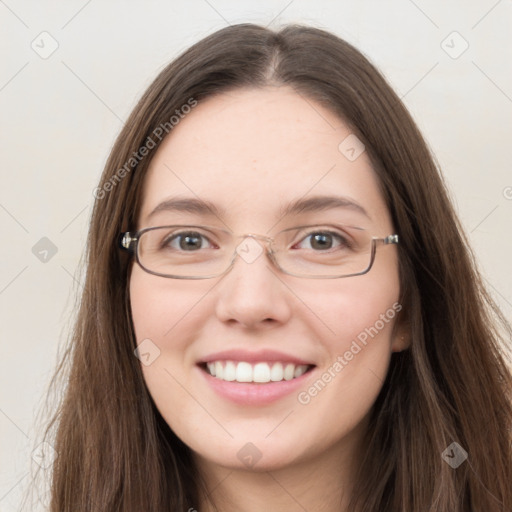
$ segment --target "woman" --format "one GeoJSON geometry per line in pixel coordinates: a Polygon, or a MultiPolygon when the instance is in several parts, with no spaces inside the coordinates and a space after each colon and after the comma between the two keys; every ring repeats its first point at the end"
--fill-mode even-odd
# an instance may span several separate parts
{"type": "Polygon", "coordinates": [[[60,369],[70,368],[65,397],[47,432],[55,431],[51,511],[226,511],[237,510],[381,511],[506,511],[512,509],[511,399],[512,379],[504,348],[511,330],[486,293],[433,159],[409,114],[381,75],[356,49],[332,34],[313,28],[289,25],[278,32],[244,23],[218,31],[193,46],[162,71],[138,103],[114,145],[98,188],[88,241],[87,275],[71,347],[60,369]]]}

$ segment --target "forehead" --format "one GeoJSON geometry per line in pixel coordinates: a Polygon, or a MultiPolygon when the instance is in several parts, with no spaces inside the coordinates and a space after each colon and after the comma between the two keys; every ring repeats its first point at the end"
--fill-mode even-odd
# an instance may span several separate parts
{"type": "Polygon", "coordinates": [[[148,216],[160,203],[173,197],[191,197],[217,204],[231,226],[249,222],[254,229],[266,227],[291,203],[302,197],[325,195],[339,195],[361,205],[378,224],[389,224],[388,213],[379,190],[377,179],[368,156],[364,151],[357,159],[347,158],[346,145],[354,136],[348,126],[330,110],[286,87],[270,87],[259,89],[240,89],[209,98],[199,104],[176,125],[160,146],[149,167],[145,180],[139,224],[147,225],[148,216]]]}

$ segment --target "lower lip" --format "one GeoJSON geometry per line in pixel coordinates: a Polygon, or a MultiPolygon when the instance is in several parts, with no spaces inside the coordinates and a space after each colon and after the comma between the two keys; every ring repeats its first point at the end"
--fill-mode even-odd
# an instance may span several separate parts
{"type": "Polygon", "coordinates": [[[198,369],[209,386],[219,395],[239,405],[266,405],[278,400],[298,390],[310,376],[314,368],[308,371],[299,377],[287,381],[285,380],[276,382],[260,383],[241,383],[234,381],[225,381],[211,375],[199,366],[198,369]]]}

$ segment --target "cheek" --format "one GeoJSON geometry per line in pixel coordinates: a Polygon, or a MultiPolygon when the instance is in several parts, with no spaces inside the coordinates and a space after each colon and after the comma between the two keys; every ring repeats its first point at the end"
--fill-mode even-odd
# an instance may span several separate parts
{"type": "MultiPolygon", "coordinates": [[[[298,403],[312,403],[311,411],[318,407],[318,415],[328,414],[332,417],[336,415],[341,423],[347,413],[354,418],[361,418],[370,409],[384,382],[388,370],[396,320],[402,307],[399,301],[400,291],[397,271],[379,272],[379,268],[375,266],[375,272],[349,279],[327,283],[320,294],[309,305],[321,322],[317,321],[317,325],[323,324],[321,330],[317,331],[326,356],[322,363],[322,368],[314,385],[302,390],[304,393],[298,403]],[[339,404],[334,409],[330,409],[333,404],[339,404]]],[[[316,297],[311,292],[308,297],[316,297]]]]}
{"type": "Polygon", "coordinates": [[[176,343],[186,342],[174,333],[181,330],[182,325],[186,324],[190,327],[190,319],[194,317],[194,308],[201,296],[199,291],[192,293],[190,284],[177,280],[172,281],[148,274],[136,266],[132,273],[130,281],[130,299],[132,316],[137,343],[147,338],[154,339],[161,349],[172,342],[174,348],[177,348],[176,343]]]}
{"type": "Polygon", "coordinates": [[[389,289],[384,294],[382,290],[373,290],[368,287],[362,295],[344,295],[339,298],[337,304],[337,315],[333,317],[334,329],[337,333],[336,337],[339,341],[338,350],[348,350],[355,344],[370,350],[379,348],[387,350],[390,346],[396,317],[402,306],[398,302],[399,293],[389,289]],[[379,343],[371,343],[372,339],[379,343]]]}
{"type": "Polygon", "coordinates": [[[360,391],[378,392],[368,381],[383,383],[388,367],[394,333],[394,328],[397,314],[401,309],[401,305],[395,300],[396,296],[390,295],[386,297],[367,295],[366,300],[362,302],[353,300],[344,301],[340,299],[338,316],[332,319],[334,334],[324,340],[326,351],[330,356],[325,366],[341,376],[337,381],[338,386],[350,388],[359,387],[360,391]]]}
{"type": "Polygon", "coordinates": [[[197,336],[196,329],[199,324],[196,315],[196,309],[204,293],[184,282],[167,280],[156,276],[151,276],[135,266],[130,281],[130,298],[133,321],[137,344],[142,350],[141,367],[145,383],[156,406],[170,427],[179,432],[190,428],[185,418],[198,413],[194,409],[195,403],[186,390],[193,388],[185,369],[190,365],[191,358],[189,350],[197,336]]]}
{"type": "Polygon", "coordinates": [[[349,283],[345,282],[342,289],[326,291],[317,304],[318,315],[329,328],[321,331],[330,333],[321,338],[326,357],[314,380],[301,389],[297,399],[300,405],[302,413],[306,414],[312,430],[318,432],[321,428],[326,442],[352,430],[367,416],[383,386],[389,366],[394,325],[401,306],[398,302],[399,294],[398,282],[391,278],[375,282],[360,276],[349,283]]]}
{"type": "Polygon", "coordinates": [[[177,409],[182,411],[189,404],[178,383],[182,383],[188,386],[183,377],[183,370],[187,365],[188,349],[194,337],[194,303],[197,303],[197,297],[186,291],[182,282],[168,280],[149,274],[135,267],[130,280],[130,297],[132,316],[141,367],[146,385],[157,407],[170,425],[175,426],[176,415],[168,413],[177,409]]]}
{"type": "Polygon", "coordinates": [[[382,345],[391,339],[391,334],[397,315],[401,308],[398,302],[400,294],[398,271],[393,267],[387,267],[386,272],[380,272],[379,266],[375,266],[370,273],[352,278],[333,280],[326,280],[320,287],[318,282],[307,284],[302,289],[303,302],[313,314],[313,321],[322,328],[317,331],[329,349],[329,353],[338,353],[349,349],[351,342],[357,339],[364,345],[370,340],[379,339],[382,345]]]}

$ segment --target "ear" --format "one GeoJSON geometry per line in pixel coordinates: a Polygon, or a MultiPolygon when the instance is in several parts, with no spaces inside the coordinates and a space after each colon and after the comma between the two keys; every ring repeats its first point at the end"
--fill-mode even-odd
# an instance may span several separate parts
{"type": "Polygon", "coordinates": [[[411,327],[406,313],[402,310],[399,316],[396,321],[391,348],[391,352],[401,352],[410,348],[411,344],[411,327]]]}
{"type": "Polygon", "coordinates": [[[401,352],[409,348],[411,344],[411,338],[410,331],[402,332],[401,333],[402,329],[397,329],[394,336],[391,347],[391,352],[401,352]]]}

